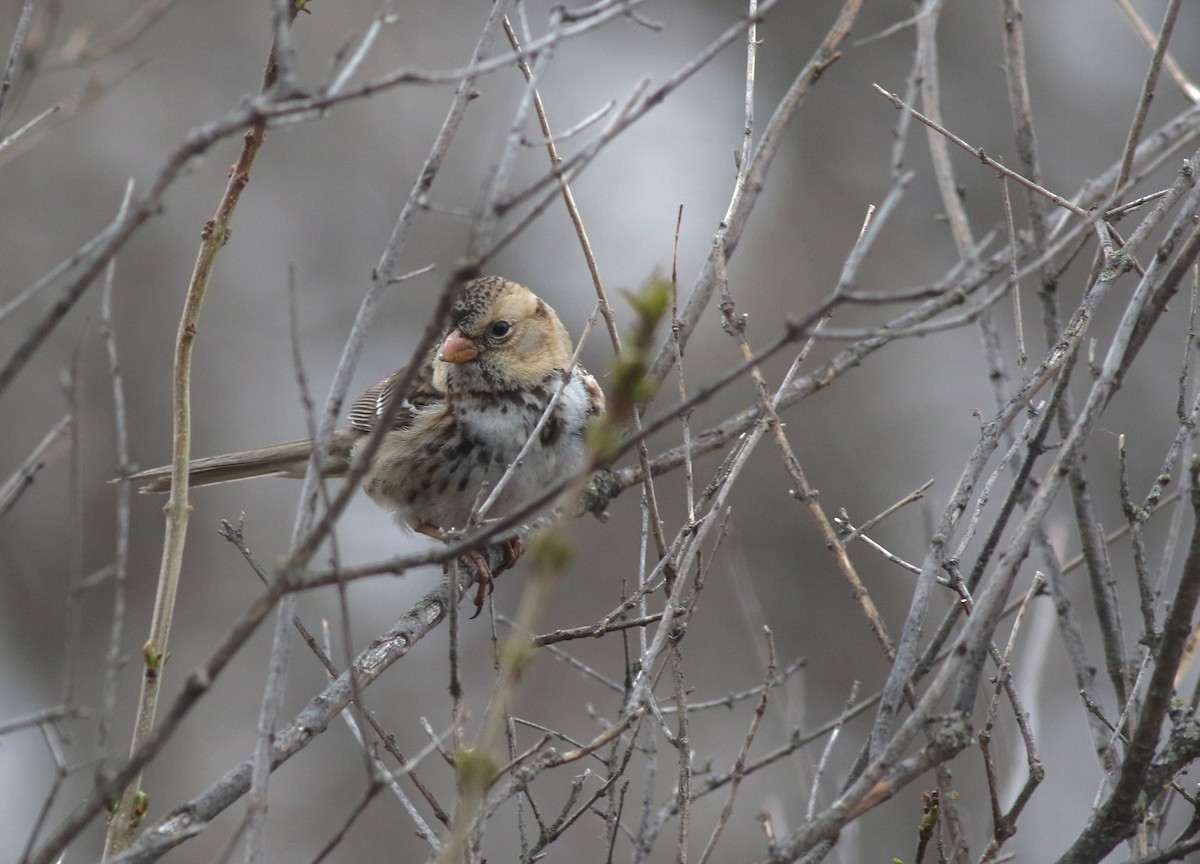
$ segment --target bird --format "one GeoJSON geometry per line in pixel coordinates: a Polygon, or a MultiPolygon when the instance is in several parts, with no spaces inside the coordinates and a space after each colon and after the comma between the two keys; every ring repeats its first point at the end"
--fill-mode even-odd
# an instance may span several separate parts
{"type": "MultiPolygon", "coordinates": [[[[466,281],[455,299],[440,347],[429,355],[411,377],[403,368],[370,387],[349,409],[349,427],[335,431],[322,466],[323,476],[344,476],[359,457],[376,425],[388,422],[387,407],[395,388],[408,379],[408,388],[362,478],[362,487],[373,501],[393,514],[398,524],[438,540],[466,527],[485,484],[493,489],[526,444],[530,443],[487,516],[501,517],[517,510],[566,478],[582,471],[586,462],[585,431],[604,409],[604,394],[595,378],[573,360],[571,337],[553,308],[524,286],[496,275],[466,281]],[[553,400],[546,422],[533,433],[553,400]]],[[[201,486],[260,476],[304,477],[314,441],[300,440],[258,449],[193,460],[189,465],[190,485],[201,486]]],[[[476,616],[494,576],[511,566],[520,554],[519,540],[506,539],[504,561],[493,573],[479,553],[467,553],[477,575],[476,616]]],[[[169,492],[172,468],[164,466],[132,474],[129,479],[144,482],[141,493],[169,492]]]]}

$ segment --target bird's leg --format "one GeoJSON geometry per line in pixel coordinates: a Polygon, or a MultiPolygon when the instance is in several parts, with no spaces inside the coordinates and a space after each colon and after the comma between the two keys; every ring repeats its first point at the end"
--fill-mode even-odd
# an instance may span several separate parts
{"type": "Polygon", "coordinates": [[[500,567],[495,571],[494,575],[498,575],[513,566],[523,553],[523,547],[521,538],[515,535],[502,541],[504,553],[504,559],[500,567]]]}
{"type": "Polygon", "coordinates": [[[427,522],[416,525],[413,530],[423,534],[431,538],[444,542],[446,538],[444,532],[439,527],[427,522]]]}
{"type": "MultiPolygon", "coordinates": [[[[478,588],[474,599],[475,613],[471,616],[472,620],[480,614],[485,598],[493,592],[495,576],[512,566],[520,555],[520,542],[519,537],[504,541],[505,557],[500,567],[493,573],[483,555],[475,550],[470,550],[462,556],[474,573],[478,588]],[[515,544],[515,554],[509,544],[515,544]]],[[[430,523],[423,523],[415,527],[416,531],[430,537],[444,542],[446,538],[443,530],[430,523]]]]}
{"type": "Polygon", "coordinates": [[[475,611],[471,619],[477,618],[481,612],[485,597],[490,596],[494,588],[495,577],[503,569],[493,572],[488,565],[486,560],[479,551],[471,550],[465,556],[477,572],[477,590],[474,599],[475,611]]]}

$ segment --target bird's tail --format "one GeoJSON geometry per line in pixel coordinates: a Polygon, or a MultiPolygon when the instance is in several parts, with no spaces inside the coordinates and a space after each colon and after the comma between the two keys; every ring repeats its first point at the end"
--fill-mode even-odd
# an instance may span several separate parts
{"type": "MultiPolygon", "coordinates": [[[[272,476],[303,477],[313,450],[313,440],[307,439],[257,449],[192,460],[189,465],[190,486],[198,486],[222,483],[255,477],[272,476]]],[[[322,475],[331,477],[345,474],[349,467],[351,446],[360,433],[352,429],[335,431],[330,446],[330,451],[323,464],[322,475]]],[[[146,470],[130,475],[129,480],[146,482],[138,490],[144,494],[170,491],[172,467],[168,465],[146,470]]]]}

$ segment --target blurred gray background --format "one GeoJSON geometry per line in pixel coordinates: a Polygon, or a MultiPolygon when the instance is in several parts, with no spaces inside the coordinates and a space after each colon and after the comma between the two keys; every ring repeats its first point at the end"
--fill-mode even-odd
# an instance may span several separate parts
{"type": "MultiPolygon", "coordinates": [[[[305,436],[287,317],[288,267],[295,267],[300,346],[313,395],[323,399],[361,296],[448,103],[453,86],[405,86],[338,107],[321,119],[269,131],[215,272],[196,345],[194,452],[200,456],[305,436]]],[[[144,184],[191,128],[221,116],[257,87],[270,38],[268,4],[214,0],[177,4],[127,49],[93,64],[44,70],[10,96],[5,133],[52,103],[98,89],[100,96],[0,169],[0,303],[12,298],[111,220],[129,177],[144,184]]],[[[63,371],[74,367],[79,412],[78,483],[73,487],[69,453],[51,464],[0,525],[0,720],[57,703],[67,667],[75,669],[81,703],[96,704],[112,613],[108,586],[83,594],[76,621],[66,611],[70,583],[111,563],[114,555],[114,414],[94,285],[0,402],[0,477],[11,473],[69,408],[63,371]]],[[[772,627],[782,664],[803,655],[809,663],[769,708],[755,753],[836,715],[856,678],[870,694],[882,683],[888,666],[784,475],[774,446],[764,441],[734,496],[730,538],[715,559],[684,649],[696,701],[755,685],[763,676],[761,625],[772,627]]],[[[832,288],[868,206],[886,194],[896,111],[869,86],[902,92],[913,54],[912,30],[855,44],[913,14],[911,2],[869,2],[849,43],[799,112],[729,271],[753,342],[762,344],[832,288]]],[[[861,522],[932,477],[929,502],[907,508],[874,532],[894,553],[918,561],[937,512],[977,439],[980,419],[995,410],[974,329],[898,343],[786,414],[792,443],[827,508],[861,522]]],[[[741,126],[745,46],[739,41],[608,148],[572,186],[611,294],[671,269],[677,209],[684,206],[678,256],[681,291],[690,288],[729,200],[741,126]]],[[[1085,0],[1031,0],[1024,5],[1034,110],[1046,184],[1065,195],[1118,158],[1150,55],[1114,4],[1085,0]]],[[[144,468],[169,459],[171,347],[202,224],[211,216],[240,142],[232,137],[195,162],[118,258],[115,302],[133,457],[144,468]]],[[[168,699],[260,588],[256,578],[215,528],[245,512],[248,545],[269,566],[286,548],[300,484],[270,479],[196,491],[166,686],[168,699]]],[[[644,76],[658,84],[743,14],[730,0],[659,0],[643,7],[660,32],[623,19],[560,47],[540,86],[552,123],[565,130],[613,99],[621,103],[644,76]]],[[[1048,777],[1009,848],[1023,861],[1056,856],[1082,824],[1099,781],[1047,602],[1032,617],[1016,670],[1039,737],[1048,777]]],[[[198,792],[251,751],[269,639],[264,627],[174,739],[148,776],[152,818],[198,792]]],[[[1015,164],[1002,64],[1000,3],[949,2],[939,33],[944,115],[956,133],[1015,164]]],[[[270,861],[310,860],[364,789],[360,757],[345,728],[335,728],[276,774],[271,787],[270,861]]],[[[1088,453],[1093,464],[1115,469],[1117,433],[1131,433],[1131,476],[1144,492],[1173,434],[1177,364],[1187,324],[1182,302],[1139,362],[1088,453]]],[[[396,271],[436,265],[437,271],[390,290],[373,325],[352,391],[363,389],[407,359],[444,277],[465,249],[469,221],[449,211],[421,217],[396,271]]],[[[937,279],[956,260],[919,130],[914,127],[906,161],[918,176],[859,278],[862,288],[891,291],[937,279]]],[[[575,525],[579,554],[546,621],[547,629],[593,623],[637,580],[638,494],[617,499],[606,525],[587,517],[575,525]]],[[[578,334],[595,297],[566,211],[557,202],[488,267],[537,290],[578,334]]],[[[367,78],[400,66],[446,70],[467,61],[489,3],[400,3],[363,70],[367,78]]],[[[486,75],[430,197],[439,208],[468,211],[478,203],[523,87],[517,70],[486,75]]],[[[448,722],[446,633],[439,629],[367,693],[367,702],[409,752],[426,743],[416,717],[441,730],[448,722]]],[[[759,30],[758,128],[835,17],[838,2],[783,2],[759,30]]],[[[717,859],[750,861],[765,848],[756,813],[771,811],[779,832],[800,821],[809,792],[808,754],[747,778],[717,859]]],[[[620,698],[546,655],[523,687],[517,712],[584,739],[616,711],[620,698]]],[[[42,737],[33,729],[0,740],[0,820],[10,850],[22,848],[54,777],[42,737]]],[[[301,83],[320,83],[336,51],[380,11],[377,2],[314,0],[294,28],[301,83]]],[[[911,856],[920,793],[930,778],[845,831],[830,860],[853,862],[911,856]]],[[[162,498],[135,498],[127,649],[133,658],[145,637],[162,542],[162,498]]],[[[349,591],[354,646],[361,649],[439,578],[431,570],[358,582],[349,591]]],[[[394,802],[380,796],[330,861],[420,860],[426,852],[394,802]]],[[[339,554],[350,564],[426,547],[360,495],[338,527],[339,554]]],[[[725,771],[742,739],[753,703],[696,716],[691,728],[698,757],[725,771]]],[[[853,559],[894,631],[903,623],[912,577],[859,547],[853,559]]],[[[64,5],[50,40],[49,60],[79,27],[106,34],[140,7],[140,0],[64,5]]],[[[964,153],[953,158],[977,232],[999,226],[1003,208],[995,176],[964,153]]],[[[684,372],[694,388],[737,361],[712,309],[689,347],[684,372]]],[[[974,851],[991,832],[977,755],[968,752],[953,767],[974,851]]],[[[468,704],[478,715],[493,671],[486,616],[464,627],[468,704]]],[[[239,803],[169,860],[212,861],[244,812],[239,803]]],[[[1184,3],[1173,51],[1184,69],[1200,75],[1200,7],[1184,3]]],[[[289,719],[325,681],[317,662],[297,650],[284,715],[289,719]]],[[[552,859],[603,860],[602,824],[594,819],[556,846],[552,859]]],[[[740,381],[693,416],[699,430],[752,403],[751,384],[740,381]]],[[[603,674],[621,680],[624,656],[617,638],[569,647],[603,674]]],[[[821,793],[827,803],[869,724],[869,716],[849,725],[821,793]]],[[[1014,724],[1005,717],[998,737],[1010,795],[1023,778],[1014,724]]],[[[4,357],[52,297],[45,295],[0,325],[4,357]]],[[[124,669],[116,741],[124,749],[138,679],[135,662],[124,669]]],[[[334,591],[303,594],[300,613],[310,625],[339,615],[334,591]]],[[[685,514],[681,477],[670,476],[658,492],[670,527],[685,514]]],[[[1176,88],[1160,83],[1151,128],[1185,107],[1176,88]]],[[[50,812],[59,817],[89,787],[87,770],[68,780],[50,812]]],[[[525,564],[496,584],[497,609],[513,612],[525,564]]],[[[1026,336],[1035,357],[1043,341],[1031,285],[1026,287],[1026,336]]],[[[611,356],[599,332],[585,349],[585,363],[603,379],[611,356]]],[[[74,766],[91,752],[92,726],[79,722],[66,757],[74,766]]],[[[545,152],[532,147],[521,154],[517,176],[530,180],[545,171],[545,152]]],[[[837,327],[873,324],[885,313],[871,308],[838,315],[837,327]]],[[[0,43],[8,44],[21,4],[0,3],[0,43]]],[[[1115,480],[1099,503],[1106,525],[1121,521],[1115,480]]],[[[77,847],[67,861],[97,859],[102,827],[77,847]]],[[[424,776],[449,801],[450,771],[431,763],[424,776]]],[[[660,752],[660,798],[673,783],[674,752],[660,752]]],[[[490,860],[509,860],[516,839],[497,831],[490,860]]],[[[1138,1],[1137,7],[1156,28],[1166,0],[1138,1]]],[[[536,33],[546,26],[549,3],[526,4],[536,33]]],[[[720,811],[721,794],[698,804],[697,825],[720,811]]],[[[1083,287],[1078,267],[1062,283],[1069,304],[1083,287]]],[[[651,454],[679,442],[676,428],[653,439],[651,454]]],[[[698,460],[698,483],[707,484],[717,460],[698,460]]],[[[1166,186],[1176,162],[1138,191],[1166,186]]],[[[776,383],[787,358],[767,366],[776,383]]],[[[1060,554],[1078,551],[1064,533],[1060,554]]]]}

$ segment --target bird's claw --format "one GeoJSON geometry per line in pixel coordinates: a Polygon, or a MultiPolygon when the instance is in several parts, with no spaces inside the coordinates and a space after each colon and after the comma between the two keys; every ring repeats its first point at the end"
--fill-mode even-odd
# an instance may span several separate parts
{"type": "Polygon", "coordinates": [[[478,552],[473,550],[466,555],[476,573],[477,590],[474,599],[475,613],[470,616],[472,620],[478,617],[481,612],[485,597],[491,594],[494,589],[495,576],[488,565],[485,558],[478,552]]]}
{"type": "Polygon", "coordinates": [[[474,600],[475,611],[471,619],[478,617],[481,612],[485,599],[492,594],[496,577],[514,565],[524,551],[519,537],[511,537],[502,541],[504,558],[493,572],[483,554],[473,549],[464,556],[475,573],[477,588],[474,600]]]}

